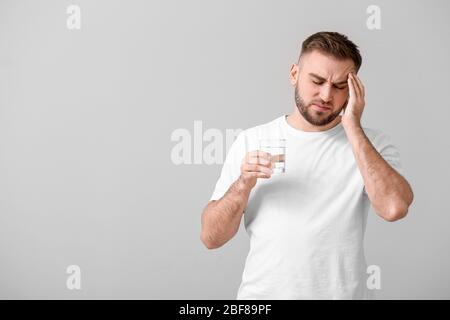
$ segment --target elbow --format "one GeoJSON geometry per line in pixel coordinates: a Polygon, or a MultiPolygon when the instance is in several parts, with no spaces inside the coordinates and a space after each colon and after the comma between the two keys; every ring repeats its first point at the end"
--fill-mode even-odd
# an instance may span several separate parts
{"type": "Polygon", "coordinates": [[[208,227],[207,219],[205,218],[206,214],[205,210],[202,215],[202,224],[201,229],[200,240],[206,248],[211,250],[219,248],[220,246],[212,235],[211,231],[208,227]]]}
{"type": "Polygon", "coordinates": [[[207,249],[211,250],[219,248],[221,245],[211,239],[211,237],[209,237],[202,232],[200,238],[201,241],[207,249]]]}
{"type": "Polygon", "coordinates": [[[409,205],[405,204],[400,204],[402,205],[398,205],[394,206],[382,216],[385,220],[389,222],[393,222],[397,221],[406,217],[408,213],[409,205]]]}
{"type": "Polygon", "coordinates": [[[414,198],[414,195],[411,189],[410,190],[406,199],[398,200],[397,202],[390,206],[390,207],[382,216],[386,221],[391,222],[397,221],[406,217],[408,213],[409,207],[412,203],[414,198]]]}
{"type": "Polygon", "coordinates": [[[208,217],[208,208],[210,207],[211,203],[207,205],[202,214],[201,221],[201,225],[200,240],[207,249],[211,250],[219,247],[221,246],[217,244],[217,241],[214,241],[214,237],[211,234],[211,230],[210,230],[207,217],[208,217]]]}

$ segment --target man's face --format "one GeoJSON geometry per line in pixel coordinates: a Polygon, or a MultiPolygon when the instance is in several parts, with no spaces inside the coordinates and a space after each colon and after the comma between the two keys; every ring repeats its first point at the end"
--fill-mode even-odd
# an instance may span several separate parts
{"type": "Polygon", "coordinates": [[[291,81],[295,87],[295,99],[297,107],[301,115],[311,124],[317,126],[323,126],[333,121],[340,113],[347,103],[349,93],[347,84],[348,74],[355,71],[355,67],[352,59],[340,60],[323,54],[318,51],[314,51],[302,56],[299,65],[294,65],[291,69],[291,81]]]}

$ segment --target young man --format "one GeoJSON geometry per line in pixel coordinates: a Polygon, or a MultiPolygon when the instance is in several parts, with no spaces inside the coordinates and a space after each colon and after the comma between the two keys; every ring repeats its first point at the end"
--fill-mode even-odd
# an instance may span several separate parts
{"type": "Polygon", "coordinates": [[[212,196],[202,215],[201,239],[208,249],[221,247],[237,233],[243,213],[245,226],[250,238],[250,248],[237,298],[242,299],[364,299],[371,297],[366,285],[366,264],[363,247],[363,240],[368,210],[371,203],[377,214],[389,222],[404,218],[413,200],[413,191],[401,173],[399,153],[386,134],[376,130],[361,127],[361,118],[365,104],[365,88],[357,76],[362,60],[357,46],[344,35],[333,32],[319,32],[308,37],[303,43],[298,63],[291,66],[290,79],[294,88],[296,105],[289,116],[284,115],[268,123],[242,131],[231,147],[212,196]],[[286,172],[272,176],[271,155],[258,149],[260,138],[275,138],[286,139],[286,172]]]}

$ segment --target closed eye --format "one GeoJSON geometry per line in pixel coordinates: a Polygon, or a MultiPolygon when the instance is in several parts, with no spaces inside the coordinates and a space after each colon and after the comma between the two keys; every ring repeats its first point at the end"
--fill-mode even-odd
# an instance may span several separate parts
{"type": "MultiPolygon", "coordinates": [[[[347,86],[337,86],[335,85],[333,86],[339,90],[343,90],[346,89],[347,86]]],[[[318,85],[322,85],[324,83],[320,81],[313,81],[314,84],[318,85]]]]}

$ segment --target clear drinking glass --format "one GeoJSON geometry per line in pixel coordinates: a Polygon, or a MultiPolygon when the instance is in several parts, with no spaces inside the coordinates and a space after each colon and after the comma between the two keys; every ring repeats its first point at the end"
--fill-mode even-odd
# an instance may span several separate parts
{"type": "Polygon", "coordinates": [[[260,142],[260,150],[271,154],[272,158],[272,162],[273,174],[279,174],[285,172],[285,166],[286,144],[286,139],[276,139],[270,138],[268,139],[262,139],[258,142],[260,142]]]}

